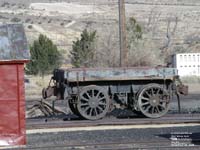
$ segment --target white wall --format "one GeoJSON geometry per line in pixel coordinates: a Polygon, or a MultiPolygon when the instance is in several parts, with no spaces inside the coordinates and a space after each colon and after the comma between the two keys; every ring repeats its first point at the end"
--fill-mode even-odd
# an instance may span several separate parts
{"type": "Polygon", "coordinates": [[[200,76],[200,53],[182,53],[180,54],[176,54],[176,57],[174,57],[175,59],[176,67],[178,70],[178,74],[181,76],[188,76],[193,75],[200,76]]]}

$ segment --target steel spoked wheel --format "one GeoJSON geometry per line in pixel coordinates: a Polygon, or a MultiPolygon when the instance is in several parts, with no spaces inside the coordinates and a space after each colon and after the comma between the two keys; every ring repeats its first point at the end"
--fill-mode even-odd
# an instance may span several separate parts
{"type": "Polygon", "coordinates": [[[169,106],[170,97],[167,91],[161,86],[157,84],[151,84],[147,86],[140,92],[138,99],[138,106],[141,112],[147,117],[154,118],[158,118],[164,115],[168,112],[169,106]]]}
{"type": "Polygon", "coordinates": [[[76,104],[72,102],[69,100],[68,103],[70,109],[72,113],[78,116],[80,116],[80,114],[77,109],[76,104]]]}
{"type": "Polygon", "coordinates": [[[82,91],[80,93],[79,99],[78,101],[77,108],[82,117],[83,117],[90,120],[96,120],[104,117],[108,111],[109,109],[109,97],[107,93],[100,87],[96,86],[86,86],[88,87],[84,87],[82,91]]]}

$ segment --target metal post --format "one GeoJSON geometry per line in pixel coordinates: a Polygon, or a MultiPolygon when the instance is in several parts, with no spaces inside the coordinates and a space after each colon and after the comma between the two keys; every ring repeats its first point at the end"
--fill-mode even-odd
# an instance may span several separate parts
{"type": "Polygon", "coordinates": [[[123,67],[129,66],[128,65],[128,53],[126,41],[126,24],[125,9],[125,4],[124,0],[120,0],[118,1],[119,9],[119,30],[120,46],[120,66],[123,67]]]}
{"type": "Polygon", "coordinates": [[[178,104],[178,112],[181,113],[181,108],[180,101],[180,97],[179,93],[176,93],[178,104]]]}

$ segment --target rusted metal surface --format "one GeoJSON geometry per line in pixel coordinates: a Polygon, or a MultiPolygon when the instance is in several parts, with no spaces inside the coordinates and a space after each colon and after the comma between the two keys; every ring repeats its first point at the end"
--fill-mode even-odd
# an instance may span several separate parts
{"type": "Polygon", "coordinates": [[[13,65],[8,64],[0,65],[0,75],[1,73],[0,82],[0,146],[11,145],[25,144],[25,104],[24,83],[24,65],[22,62],[21,64],[17,64],[13,65]]]}
{"type": "Polygon", "coordinates": [[[139,68],[98,68],[88,69],[90,68],[67,69],[65,70],[65,74],[64,78],[68,80],[70,82],[76,82],[78,77],[79,82],[86,81],[101,81],[110,80],[108,81],[115,80],[135,80],[161,79],[173,79],[173,77],[177,75],[177,69],[173,68],[146,68],[143,67],[139,68]]]}
{"type": "Polygon", "coordinates": [[[177,85],[177,92],[183,95],[188,95],[188,86],[181,84],[182,85],[177,85]]]}
{"type": "Polygon", "coordinates": [[[50,87],[50,86],[46,88],[43,88],[42,93],[42,97],[45,99],[50,97],[54,95],[55,92],[54,91],[55,87],[50,87]]]}
{"type": "Polygon", "coordinates": [[[25,102],[24,79],[24,63],[27,62],[30,57],[29,54],[28,46],[23,27],[21,24],[11,24],[5,25],[0,26],[0,84],[0,146],[13,145],[23,145],[26,143],[25,132],[25,102]]]}
{"type": "Polygon", "coordinates": [[[141,112],[146,116],[152,118],[157,118],[162,116],[168,112],[169,107],[169,103],[170,99],[167,90],[163,89],[163,87],[158,84],[151,84],[149,85],[144,87],[140,93],[139,95],[138,102],[138,106],[141,112]]]}
{"type": "Polygon", "coordinates": [[[1,61],[14,60],[29,60],[30,58],[30,54],[28,48],[27,40],[25,34],[24,29],[22,24],[9,24],[5,25],[1,25],[0,28],[0,59],[1,61]]]}
{"type": "MultiPolygon", "coordinates": [[[[183,85],[179,79],[178,75],[176,68],[164,68],[158,67],[154,68],[144,67],[140,67],[136,68],[82,68],[62,69],[58,69],[54,71],[54,75],[52,79],[55,80],[54,91],[56,91],[55,95],[58,98],[69,100],[74,100],[69,105],[73,113],[88,119],[93,120],[102,118],[108,112],[107,107],[111,108],[120,108],[124,109],[126,108],[141,113],[146,116],[152,118],[156,118],[161,117],[167,113],[169,104],[173,93],[177,93],[176,85],[183,85]],[[99,89],[104,89],[106,94],[99,95],[99,89]],[[105,103],[107,93],[109,98],[109,102],[105,103]],[[89,90],[83,91],[88,87],[93,87],[89,90]],[[176,80],[178,80],[180,84],[176,84],[176,80]],[[103,113],[103,116],[99,115],[103,113]],[[107,111],[105,114],[104,110],[107,111]]],[[[181,89],[181,94],[185,91],[181,89]]]]}
{"type": "Polygon", "coordinates": [[[77,105],[77,109],[81,116],[82,116],[87,119],[92,120],[96,120],[104,117],[108,111],[110,106],[109,105],[109,100],[110,102],[109,96],[106,91],[102,88],[97,86],[91,85],[92,86],[87,86],[82,89],[80,93],[79,101],[77,105]]]}

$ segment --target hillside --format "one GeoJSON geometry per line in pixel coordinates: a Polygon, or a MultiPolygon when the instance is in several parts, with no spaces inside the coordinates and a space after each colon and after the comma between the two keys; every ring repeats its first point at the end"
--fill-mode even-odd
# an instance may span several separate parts
{"type": "MultiPolygon", "coordinates": [[[[6,0],[0,1],[0,22],[4,23],[13,22],[20,22],[24,23],[28,39],[30,43],[41,33],[45,34],[57,44],[68,62],[68,55],[71,48],[72,41],[79,37],[80,33],[85,28],[92,30],[97,30],[98,36],[98,47],[96,48],[103,49],[112,50],[111,53],[116,53],[119,48],[118,43],[118,9],[117,0],[61,0],[6,0]]],[[[144,38],[153,42],[154,42],[155,48],[159,50],[168,47],[171,53],[179,51],[179,52],[190,51],[200,51],[200,1],[196,0],[126,0],[126,11],[127,19],[133,15],[143,28],[145,33],[144,38]]],[[[113,61],[117,61],[117,58],[113,58],[113,61]]]]}

